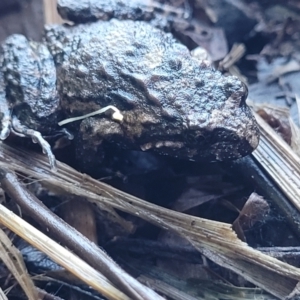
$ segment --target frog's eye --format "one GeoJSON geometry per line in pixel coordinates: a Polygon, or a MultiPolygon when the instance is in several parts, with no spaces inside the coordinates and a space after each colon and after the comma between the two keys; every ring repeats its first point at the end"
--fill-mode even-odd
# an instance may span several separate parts
{"type": "Polygon", "coordinates": [[[242,83],[243,93],[242,97],[241,98],[241,105],[244,105],[246,102],[246,100],[248,96],[248,89],[247,85],[243,82],[240,83],[242,83]]]}

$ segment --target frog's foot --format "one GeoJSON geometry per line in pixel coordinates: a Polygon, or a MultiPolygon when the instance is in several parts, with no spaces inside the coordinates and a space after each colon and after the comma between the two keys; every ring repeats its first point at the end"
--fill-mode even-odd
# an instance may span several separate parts
{"type": "Polygon", "coordinates": [[[20,122],[16,116],[12,116],[12,125],[11,132],[18,136],[23,137],[31,137],[34,143],[38,143],[41,147],[44,154],[47,154],[49,160],[50,166],[52,170],[56,170],[56,161],[55,157],[52,152],[51,148],[48,142],[42,137],[41,133],[32,129],[28,128],[20,123],[20,122]]]}
{"type": "Polygon", "coordinates": [[[56,149],[55,150],[64,148],[70,145],[70,141],[74,139],[74,135],[68,130],[65,128],[61,128],[63,129],[57,130],[52,134],[49,136],[43,136],[47,139],[55,140],[55,142],[52,147],[52,149],[56,149]]]}
{"type": "Polygon", "coordinates": [[[10,113],[9,115],[5,115],[2,117],[1,124],[1,128],[2,128],[0,132],[0,140],[4,140],[9,136],[11,129],[11,118],[10,113]]]}
{"type": "Polygon", "coordinates": [[[0,74],[0,119],[0,123],[1,127],[0,134],[0,140],[4,140],[9,136],[11,129],[12,118],[11,117],[11,110],[7,101],[3,93],[3,90],[1,88],[1,79],[2,79],[1,75],[2,75],[0,71],[0,74]]]}
{"type": "Polygon", "coordinates": [[[62,128],[59,132],[61,132],[68,140],[72,140],[74,139],[74,135],[68,130],[66,128],[62,128]]]}
{"type": "Polygon", "coordinates": [[[65,128],[61,128],[63,129],[57,130],[52,134],[49,136],[43,136],[47,138],[47,139],[52,138],[50,139],[57,138],[65,138],[66,140],[70,140],[70,141],[74,139],[74,134],[69,131],[69,130],[65,128]]]}

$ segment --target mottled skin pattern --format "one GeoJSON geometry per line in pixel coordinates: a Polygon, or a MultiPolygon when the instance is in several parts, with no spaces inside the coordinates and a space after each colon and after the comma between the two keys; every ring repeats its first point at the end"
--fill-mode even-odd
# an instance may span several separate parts
{"type": "MultiPolygon", "coordinates": [[[[91,117],[81,122],[77,140],[77,151],[83,161],[86,157],[87,165],[100,158],[99,150],[102,142],[107,141],[126,149],[147,150],[190,160],[217,160],[234,159],[248,154],[254,150],[258,143],[258,129],[254,119],[245,103],[247,88],[236,77],[224,76],[204,62],[200,62],[193,58],[187,48],[176,41],[172,36],[142,21],[119,21],[114,19],[110,21],[98,21],[82,25],[66,26],[55,25],[46,28],[45,37],[45,45],[28,42],[24,37],[17,35],[10,37],[2,47],[2,54],[0,76],[0,102],[5,109],[6,102],[24,125],[30,128],[46,133],[54,130],[56,123],[49,120],[60,111],[67,117],[82,115],[109,105],[115,105],[125,117],[122,122],[112,120],[110,116],[91,117]],[[39,127],[40,120],[44,118],[48,121],[39,127]],[[1,85],[6,87],[5,97],[1,85]],[[24,117],[24,107],[29,118],[24,117]]],[[[2,120],[3,128],[1,134],[3,139],[10,128],[5,128],[7,123],[2,120]]]]}
{"type": "Polygon", "coordinates": [[[56,68],[52,57],[47,47],[41,43],[29,42],[23,35],[12,35],[6,39],[1,48],[0,59],[2,75],[4,76],[6,88],[6,97],[14,113],[23,124],[28,126],[33,129],[41,131],[45,133],[51,129],[51,124],[57,122],[57,111],[59,107],[59,99],[56,87],[56,68]]]}

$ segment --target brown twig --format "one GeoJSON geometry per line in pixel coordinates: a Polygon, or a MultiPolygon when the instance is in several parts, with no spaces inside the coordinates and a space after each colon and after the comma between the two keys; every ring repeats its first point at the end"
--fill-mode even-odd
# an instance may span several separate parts
{"type": "Polygon", "coordinates": [[[22,186],[14,173],[10,171],[0,168],[0,178],[1,186],[14,201],[40,224],[44,226],[69,248],[73,250],[78,255],[101,272],[122,290],[134,299],[143,300],[163,299],[153,291],[141,284],[123,270],[103,251],[93,243],[53,213],[38,199],[30,192],[22,186]]]}

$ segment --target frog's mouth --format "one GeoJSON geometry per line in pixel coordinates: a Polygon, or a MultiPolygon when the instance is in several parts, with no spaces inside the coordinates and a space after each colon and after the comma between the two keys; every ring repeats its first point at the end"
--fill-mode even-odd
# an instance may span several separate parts
{"type": "MultiPolygon", "coordinates": [[[[152,151],[160,154],[167,155],[184,159],[199,161],[215,161],[232,160],[240,158],[249,154],[257,147],[259,140],[259,132],[257,124],[251,112],[250,108],[246,105],[245,100],[247,95],[242,87],[239,91],[235,92],[224,105],[223,109],[215,109],[203,123],[199,122],[197,124],[198,116],[195,114],[190,116],[194,126],[187,126],[183,129],[176,132],[176,127],[171,135],[170,133],[163,135],[161,130],[157,137],[151,136],[151,142],[144,143],[140,148],[144,151],[152,151]]],[[[204,116],[200,114],[199,118],[204,116]]]]}
{"type": "MultiPolygon", "coordinates": [[[[243,144],[243,147],[249,149],[248,152],[252,152],[258,146],[259,140],[259,131],[257,123],[251,111],[250,107],[245,103],[248,95],[248,88],[243,82],[240,88],[231,94],[224,103],[223,107],[213,109],[204,122],[199,124],[199,129],[195,125],[192,129],[190,126],[190,133],[198,138],[195,139],[205,139],[208,146],[223,143],[227,145],[223,151],[232,151],[231,143],[237,148],[239,143],[243,144]]],[[[197,117],[193,118],[197,120],[197,117]]]]}
{"type": "Polygon", "coordinates": [[[164,155],[185,159],[197,161],[217,161],[232,160],[240,158],[249,154],[256,148],[259,139],[258,135],[257,126],[242,134],[231,129],[221,128],[216,128],[212,131],[208,130],[188,131],[186,133],[182,133],[181,139],[167,140],[160,140],[143,144],[140,148],[144,151],[149,150],[164,155]]]}
{"type": "Polygon", "coordinates": [[[152,151],[157,153],[185,159],[200,161],[214,161],[231,160],[239,158],[249,154],[257,147],[259,140],[259,134],[258,127],[249,107],[245,104],[248,93],[247,86],[243,83],[238,85],[236,89],[231,91],[225,98],[224,102],[219,101],[208,103],[209,107],[205,112],[201,108],[195,108],[194,103],[189,107],[188,101],[186,107],[181,107],[178,111],[180,117],[174,120],[165,120],[165,123],[159,123],[157,129],[143,134],[142,139],[138,139],[138,143],[143,151],[152,151]]]}

